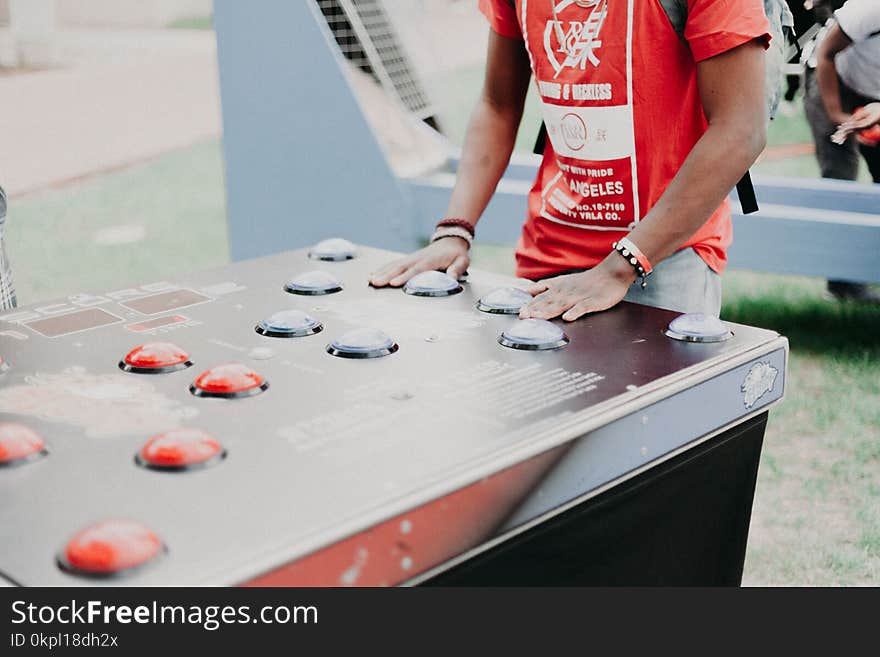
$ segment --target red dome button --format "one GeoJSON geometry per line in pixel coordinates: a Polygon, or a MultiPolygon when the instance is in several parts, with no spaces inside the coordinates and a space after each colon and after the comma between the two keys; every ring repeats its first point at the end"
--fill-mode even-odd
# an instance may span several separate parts
{"type": "Polygon", "coordinates": [[[212,435],[200,429],[184,428],[166,431],[151,438],[141,449],[135,457],[136,462],[143,467],[161,470],[184,470],[208,467],[217,463],[225,457],[226,451],[212,435]]]}
{"type": "Polygon", "coordinates": [[[23,425],[14,423],[0,423],[0,467],[18,465],[35,460],[46,454],[45,441],[41,436],[31,429],[23,425]]]}
{"type": "Polygon", "coordinates": [[[121,369],[128,372],[149,374],[173,372],[184,369],[192,365],[187,353],[174,344],[163,342],[152,342],[136,347],[126,355],[119,365],[121,369]]]}
{"type": "Polygon", "coordinates": [[[141,566],[155,558],[162,552],[164,547],[161,540],[148,528],[136,522],[124,520],[109,520],[87,527],[72,537],[58,557],[58,561],[62,568],[72,573],[90,576],[109,576],[141,566]]]}
{"type": "Polygon", "coordinates": [[[244,364],[232,363],[218,366],[203,372],[190,387],[191,393],[196,396],[230,398],[244,397],[258,394],[269,387],[268,381],[244,364]]]}

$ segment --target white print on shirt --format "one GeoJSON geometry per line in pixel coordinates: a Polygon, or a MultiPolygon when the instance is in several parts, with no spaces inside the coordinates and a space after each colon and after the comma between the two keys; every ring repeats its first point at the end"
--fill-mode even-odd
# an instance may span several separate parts
{"type": "Polygon", "coordinates": [[[632,109],[630,105],[610,106],[567,106],[550,103],[545,99],[543,103],[543,116],[549,137],[557,155],[592,162],[599,162],[630,157],[634,151],[632,124],[632,109]]]}
{"type": "Polygon", "coordinates": [[[551,0],[554,19],[547,21],[544,34],[544,48],[549,62],[554,68],[556,78],[565,67],[585,69],[588,60],[594,67],[600,65],[596,52],[601,46],[600,33],[606,17],[608,0],[563,0],[557,4],[556,0],[551,0]],[[557,17],[572,4],[591,11],[586,20],[570,20],[565,24],[557,17]],[[557,56],[562,56],[561,63],[557,56]]]}
{"type": "MultiPolygon", "coordinates": [[[[618,231],[632,228],[640,220],[632,98],[632,33],[634,0],[550,0],[552,12],[548,12],[543,0],[523,0],[521,22],[542,103],[543,116],[549,138],[557,157],[558,173],[549,179],[542,190],[539,215],[547,220],[584,229],[618,231]],[[600,32],[609,22],[609,2],[617,2],[617,10],[626,2],[626,80],[619,79],[624,63],[613,58],[602,66],[600,32]],[[527,38],[529,7],[535,12],[545,11],[548,15],[543,30],[543,49],[527,38]],[[557,80],[568,69],[568,74],[557,80]]],[[[622,32],[624,15],[617,13],[610,24],[622,32]]],[[[623,59],[623,47],[605,53],[623,59]]]]}
{"type": "Polygon", "coordinates": [[[538,80],[539,92],[544,99],[569,100],[611,100],[613,89],[610,83],[567,84],[538,80]]]}

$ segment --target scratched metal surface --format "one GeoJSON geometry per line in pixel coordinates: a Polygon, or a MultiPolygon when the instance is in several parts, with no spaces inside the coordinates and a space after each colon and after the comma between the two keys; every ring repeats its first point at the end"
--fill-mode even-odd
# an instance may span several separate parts
{"type": "MultiPolygon", "coordinates": [[[[120,316],[120,323],[56,338],[42,337],[21,323],[29,317],[70,311],[70,299],[0,316],[0,354],[11,365],[0,384],[0,421],[22,422],[42,433],[52,453],[38,463],[0,470],[0,573],[25,585],[75,585],[94,582],[62,573],[53,559],[71,533],[104,518],[130,518],[147,524],[161,536],[170,551],[161,561],[113,584],[234,584],[554,447],[554,427],[576,412],[597,414],[618,399],[639,400],[640,388],[674,376],[696,383],[707,366],[771,344],[776,333],[733,324],[734,338],[721,344],[697,345],[672,341],[661,333],[675,313],[626,304],[565,326],[572,343],[557,352],[523,352],[501,347],[495,339],[511,318],[478,312],[473,305],[481,295],[515,280],[473,270],[463,293],[448,298],[416,298],[394,289],[375,290],[366,286],[367,273],[394,254],[362,247],[356,260],[338,263],[309,261],[304,250],[243,262],[147,288],[154,291],[179,287],[211,297],[204,303],[146,316],[103,294],[72,299],[120,316]],[[230,452],[218,467],[187,473],[161,473],[137,468],[132,456],[155,432],[176,426],[196,426],[212,432],[230,452]],[[187,388],[200,371],[223,362],[246,362],[270,380],[270,388],[260,396],[236,400],[196,399],[187,388]],[[116,363],[133,346],[155,339],[171,341],[187,350],[196,365],[181,372],[151,376],[121,373],[116,363]],[[324,345],[344,331],[364,324],[384,329],[401,345],[397,354],[374,360],[347,360],[327,355],[324,345]],[[304,309],[325,324],[323,333],[299,339],[270,339],[254,332],[256,321],[282,309],[304,309]],[[341,276],[346,288],[341,293],[319,297],[292,296],[281,288],[292,275],[320,268],[341,276]],[[168,315],[181,317],[171,332],[137,333],[125,327],[168,315]]],[[[141,289],[113,293],[116,299],[154,294],[141,289]]]]}

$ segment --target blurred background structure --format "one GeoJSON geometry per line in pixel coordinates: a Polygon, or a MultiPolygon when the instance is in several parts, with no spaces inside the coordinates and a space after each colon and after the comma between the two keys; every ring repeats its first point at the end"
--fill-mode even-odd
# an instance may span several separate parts
{"type": "MultiPolygon", "coordinates": [[[[210,0],[0,0],[0,183],[8,193],[7,245],[22,304],[123,284],[171,278],[180,273],[226,263],[230,257],[226,204],[217,52],[210,0]]],[[[745,574],[746,585],[880,585],[880,308],[826,299],[823,279],[732,271],[725,275],[723,319],[775,329],[792,340],[791,388],[786,402],[771,417],[761,466],[745,574]]],[[[470,109],[480,89],[488,29],[473,0],[302,0],[315,3],[345,60],[349,83],[394,173],[403,177],[430,170],[449,159],[448,146],[425,127],[437,125],[454,145],[460,144],[470,109]]],[[[754,173],[819,178],[810,133],[797,97],[771,125],[769,144],[754,173]]],[[[473,266],[511,273],[514,265],[510,245],[479,244],[473,266]]],[[[518,156],[527,159],[541,118],[534,98],[529,99],[518,142],[518,156]]]]}

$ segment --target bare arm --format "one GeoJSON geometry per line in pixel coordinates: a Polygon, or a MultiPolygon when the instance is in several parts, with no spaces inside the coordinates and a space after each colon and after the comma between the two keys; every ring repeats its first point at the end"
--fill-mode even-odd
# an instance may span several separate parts
{"type": "MultiPolygon", "coordinates": [[[[757,41],[751,41],[727,52],[699,63],[697,69],[699,93],[708,122],[707,130],[693,148],[675,177],[661,198],[631,233],[631,237],[654,265],[673,253],[704,224],[763,149],[766,141],[766,111],[764,95],[764,48],[757,41]]],[[[632,268],[619,254],[612,252],[596,267],[585,273],[560,277],[536,284],[530,291],[538,296],[520,313],[522,317],[552,318],[560,315],[569,320],[614,306],[623,298],[636,276],[632,268]]]]}
{"type": "MultiPolygon", "coordinates": [[[[492,196],[507,166],[513,149],[531,74],[527,53],[522,41],[505,37],[490,30],[486,73],[482,93],[471,116],[465,137],[455,185],[448,205],[447,216],[463,219],[476,224],[492,196]]],[[[373,286],[400,286],[418,272],[443,268],[456,278],[464,272],[468,263],[468,248],[464,239],[449,237],[440,240],[417,252],[387,265],[371,275],[370,281],[373,286]]]]}
{"type": "Polygon", "coordinates": [[[834,23],[819,45],[819,49],[816,53],[816,81],[819,85],[819,91],[822,95],[822,103],[829,118],[836,124],[842,123],[849,119],[849,114],[843,111],[840,101],[840,83],[837,78],[837,67],[834,62],[836,55],[846,49],[853,43],[837,23],[834,23]]]}
{"type": "Polygon", "coordinates": [[[471,116],[465,136],[457,178],[448,206],[447,215],[468,220],[475,224],[485,209],[510,160],[522,114],[531,72],[523,42],[490,32],[486,74],[481,96],[471,116]]]}
{"type": "Polygon", "coordinates": [[[708,123],[707,130],[695,145],[666,191],[644,219],[632,232],[631,237],[654,264],[672,254],[704,224],[763,150],[766,143],[767,118],[764,91],[764,48],[758,42],[752,41],[737,48],[699,63],[697,67],[698,90],[708,123]]]}
{"type": "Polygon", "coordinates": [[[843,123],[849,119],[849,114],[844,111],[841,104],[838,74],[836,69],[835,60],[836,55],[851,45],[852,41],[843,31],[838,24],[834,23],[820,44],[817,53],[817,64],[816,73],[818,85],[826,112],[833,123],[838,124],[843,123]]]}

